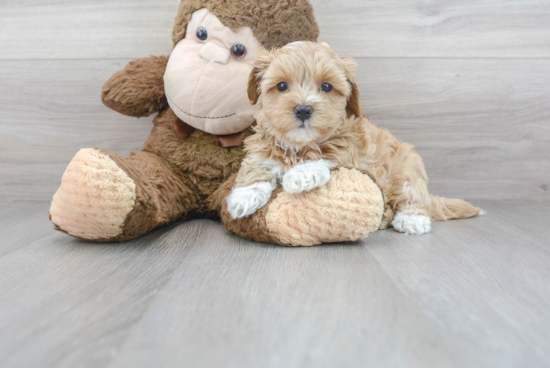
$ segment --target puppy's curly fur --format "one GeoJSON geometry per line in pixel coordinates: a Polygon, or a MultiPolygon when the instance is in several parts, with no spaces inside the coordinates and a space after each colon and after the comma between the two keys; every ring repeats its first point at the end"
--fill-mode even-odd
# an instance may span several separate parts
{"type": "Polygon", "coordinates": [[[254,104],[261,98],[261,109],[257,115],[256,133],[245,141],[246,157],[238,176],[234,190],[228,198],[229,211],[234,218],[245,217],[262,207],[279,182],[290,193],[305,192],[326,184],[330,177],[330,169],[337,167],[356,168],[370,173],[376,180],[395,215],[392,224],[396,230],[411,234],[421,234],[431,231],[430,220],[442,220],[471,217],[479,214],[480,210],[459,199],[449,199],[433,196],[428,191],[427,184],[428,180],[423,161],[410,144],[400,142],[387,131],[373,126],[363,114],[354,70],[356,65],[352,59],[340,59],[327,45],[310,42],[296,42],[276,51],[262,53],[258,58],[249,82],[249,97],[254,104]],[[311,114],[304,120],[295,109],[300,106],[309,106],[311,114]]]}

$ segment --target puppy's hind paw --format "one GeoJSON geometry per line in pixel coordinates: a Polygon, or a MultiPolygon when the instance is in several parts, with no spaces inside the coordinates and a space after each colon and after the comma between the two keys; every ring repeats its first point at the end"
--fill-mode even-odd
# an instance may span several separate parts
{"type": "Polygon", "coordinates": [[[272,183],[266,182],[261,183],[256,183],[247,187],[235,188],[227,198],[228,211],[234,220],[252,215],[253,214],[267,203],[271,197],[273,189],[272,183]]]}
{"type": "Polygon", "coordinates": [[[333,165],[329,161],[323,160],[317,160],[298,165],[289,170],[283,177],[283,187],[286,192],[294,194],[310,191],[326,184],[330,179],[331,174],[330,169],[333,165]]]}
{"type": "Polygon", "coordinates": [[[392,222],[392,226],[396,231],[404,233],[411,235],[419,235],[431,232],[431,224],[430,219],[426,216],[416,214],[412,214],[404,212],[398,212],[395,216],[392,222]]]}

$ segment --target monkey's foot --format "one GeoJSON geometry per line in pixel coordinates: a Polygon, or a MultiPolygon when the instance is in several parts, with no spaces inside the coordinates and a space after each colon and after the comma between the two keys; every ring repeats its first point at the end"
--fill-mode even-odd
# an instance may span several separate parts
{"type": "Polygon", "coordinates": [[[134,207],[136,200],[136,184],[108,155],[97,149],[88,148],[80,150],[70,163],[63,176],[61,185],[53,199],[50,210],[50,217],[57,229],[75,237],[87,240],[104,240],[116,237],[122,234],[124,225],[127,217],[134,207]]]}
{"type": "MultiPolygon", "coordinates": [[[[275,191],[271,200],[255,214],[249,217],[233,220],[228,211],[225,201],[221,201],[221,217],[227,229],[250,240],[290,246],[309,246],[326,243],[353,241],[363,238],[380,227],[385,208],[381,191],[369,176],[355,170],[342,169],[333,171],[329,182],[322,187],[306,193],[293,194],[280,190],[275,191]]],[[[234,180],[230,180],[219,190],[229,192],[233,184],[234,180]]]]}

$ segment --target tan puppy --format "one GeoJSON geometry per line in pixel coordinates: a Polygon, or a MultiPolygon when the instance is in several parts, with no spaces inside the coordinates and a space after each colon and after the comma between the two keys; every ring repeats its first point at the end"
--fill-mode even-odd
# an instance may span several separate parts
{"type": "Polygon", "coordinates": [[[392,224],[395,230],[410,234],[422,234],[431,231],[431,220],[473,217],[481,211],[462,200],[441,198],[429,194],[427,187],[428,180],[423,161],[410,144],[400,142],[388,132],[373,126],[362,113],[354,69],[356,65],[352,59],[340,59],[327,44],[318,44],[310,42],[296,42],[274,52],[263,51],[258,58],[249,82],[249,97],[254,104],[262,94],[261,110],[256,115],[257,122],[256,133],[244,142],[247,155],[239,172],[235,187],[227,200],[230,213],[235,219],[251,215],[268,202],[274,189],[281,182],[285,191],[298,194],[320,187],[329,182],[331,169],[337,167],[356,168],[370,173],[376,180],[395,215],[392,224]]]}

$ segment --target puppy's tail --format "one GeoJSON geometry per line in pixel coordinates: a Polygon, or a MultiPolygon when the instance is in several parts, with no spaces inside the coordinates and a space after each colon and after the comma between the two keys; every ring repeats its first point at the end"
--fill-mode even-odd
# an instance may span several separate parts
{"type": "Polygon", "coordinates": [[[431,195],[430,218],[435,221],[444,221],[452,219],[470,218],[478,215],[481,213],[481,209],[473,206],[467,202],[461,199],[450,199],[431,195]]]}

